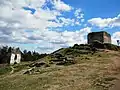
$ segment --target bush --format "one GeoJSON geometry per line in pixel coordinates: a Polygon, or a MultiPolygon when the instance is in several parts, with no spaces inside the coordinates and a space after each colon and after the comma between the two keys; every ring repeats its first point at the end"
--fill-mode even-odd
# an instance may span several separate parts
{"type": "Polygon", "coordinates": [[[73,44],[75,45],[71,48],[78,49],[79,49],[79,45],[77,44],[73,44]]]}
{"type": "Polygon", "coordinates": [[[70,52],[74,51],[73,50],[72,48],[66,48],[63,53],[63,55],[70,54],[70,52]]]}
{"type": "Polygon", "coordinates": [[[112,44],[106,43],[104,45],[105,49],[113,50],[118,51],[120,50],[120,47],[112,44]]]}
{"type": "Polygon", "coordinates": [[[87,44],[79,44],[81,45],[76,44],[71,48],[73,49],[86,50],[90,50],[90,46],[87,44]]]}

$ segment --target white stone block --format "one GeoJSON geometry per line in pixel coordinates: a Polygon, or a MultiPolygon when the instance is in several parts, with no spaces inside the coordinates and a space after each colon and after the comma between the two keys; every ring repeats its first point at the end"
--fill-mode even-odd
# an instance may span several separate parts
{"type": "Polygon", "coordinates": [[[14,58],[15,60],[15,54],[12,53],[10,59],[10,64],[14,64],[15,62],[14,58]]]}

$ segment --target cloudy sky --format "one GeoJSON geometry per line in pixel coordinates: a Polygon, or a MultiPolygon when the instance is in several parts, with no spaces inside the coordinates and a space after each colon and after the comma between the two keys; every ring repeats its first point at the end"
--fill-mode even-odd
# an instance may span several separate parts
{"type": "Polygon", "coordinates": [[[0,0],[0,45],[7,45],[16,47],[20,47],[23,51],[23,49],[31,50],[31,51],[35,50],[41,53],[48,53],[60,48],[65,47],[71,46],[77,43],[79,44],[88,42],[87,41],[87,35],[89,32],[98,31],[106,31],[111,34],[112,38],[112,43],[115,44],[117,39],[120,39],[120,1],[118,0],[0,0]]]}

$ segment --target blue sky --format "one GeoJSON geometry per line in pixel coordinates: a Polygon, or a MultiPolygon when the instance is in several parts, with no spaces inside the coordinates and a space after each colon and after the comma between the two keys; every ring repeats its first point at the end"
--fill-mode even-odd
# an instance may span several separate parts
{"type": "Polygon", "coordinates": [[[19,47],[23,50],[26,49],[31,51],[35,50],[41,53],[49,53],[60,48],[64,47],[68,47],[73,45],[76,43],[80,44],[83,43],[87,43],[87,34],[91,32],[104,31],[106,31],[111,34],[112,38],[112,43],[117,45],[116,40],[120,40],[120,1],[118,0],[15,0],[17,1],[11,0],[1,0],[0,3],[0,12],[1,10],[0,19],[0,45],[7,45],[15,47],[19,47]]]}
{"type": "MultiPolygon", "coordinates": [[[[83,10],[85,14],[86,12],[86,18],[89,19],[95,17],[99,17],[106,18],[109,17],[107,18],[111,17],[114,17],[119,14],[120,10],[120,1],[118,0],[76,0],[76,3],[74,0],[70,0],[70,4],[74,6],[75,7],[84,9],[83,10]]],[[[65,0],[66,3],[69,3],[68,0],[65,0]]]]}

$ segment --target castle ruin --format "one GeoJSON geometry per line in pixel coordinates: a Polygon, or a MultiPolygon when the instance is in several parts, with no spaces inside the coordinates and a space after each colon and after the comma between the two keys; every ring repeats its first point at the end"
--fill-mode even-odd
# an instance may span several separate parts
{"type": "Polygon", "coordinates": [[[88,44],[92,44],[94,41],[98,41],[102,43],[111,43],[111,35],[108,33],[104,31],[100,31],[102,32],[93,32],[88,34],[88,44]]]}
{"type": "Polygon", "coordinates": [[[16,63],[20,63],[21,61],[21,53],[19,49],[19,48],[15,49],[12,49],[10,59],[10,63],[11,65],[16,63]]]}

